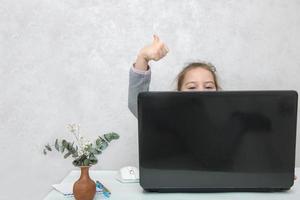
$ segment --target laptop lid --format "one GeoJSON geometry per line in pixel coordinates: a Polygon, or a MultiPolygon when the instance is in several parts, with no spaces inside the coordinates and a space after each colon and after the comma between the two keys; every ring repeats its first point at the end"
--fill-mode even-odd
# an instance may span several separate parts
{"type": "Polygon", "coordinates": [[[140,181],[141,186],[146,190],[163,191],[198,191],[225,190],[236,191],[245,190],[288,189],[293,185],[294,177],[296,129],[297,121],[297,92],[293,91],[223,91],[219,92],[143,92],[138,95],[138,122],[140,181]]]}

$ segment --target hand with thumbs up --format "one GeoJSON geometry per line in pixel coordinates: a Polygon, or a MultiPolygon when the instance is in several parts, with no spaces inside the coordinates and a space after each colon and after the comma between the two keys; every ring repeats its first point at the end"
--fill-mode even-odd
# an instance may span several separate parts
{"type": "Polygon", "coordinates": [[[146,46],[139,51],[135,65],[135,68],[146,71],[148,66],[148,62],[151,60],[157,61],[161,59],[167,54],[169,50],[165,44],[161,41],[157,35],[153,35],[153,40],[152,44],[146,46]]]}

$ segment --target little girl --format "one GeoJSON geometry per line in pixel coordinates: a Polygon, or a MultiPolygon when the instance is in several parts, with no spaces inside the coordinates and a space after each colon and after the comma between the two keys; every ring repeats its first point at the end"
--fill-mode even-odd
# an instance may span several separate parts
{"type": "MultiPolygon", "coordinates": [[[[161,41],[157,35],[154,35],[153,41],[151,45],[146,46],[139,51],[136,61],[130,69],[129,80],[128,102],[128,106],[131,112],[137,117],[137,97],[139,93],[144,91],[148,91],[151,78],[151,71],[148,62],[152,60],[157,61],[163,58],[169,51],[166,45],[161,41]]],[[[211,63],[198,62],[194,62],[196,63],[191,63],[184,67],[182,71],[178,74],[177,79],[177,91],[216,91],[220,89],[220,87],[217,80],[215,67],[211,63]]]]}

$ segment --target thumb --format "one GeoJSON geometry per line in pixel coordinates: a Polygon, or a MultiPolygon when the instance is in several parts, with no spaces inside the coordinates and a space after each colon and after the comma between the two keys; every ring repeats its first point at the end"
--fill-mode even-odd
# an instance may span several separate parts
{"type": "Polygon", "coordinates": [[[159,41],[159,37],[155,34],[153,36],[153,42],[158,42],[159,41]]]}

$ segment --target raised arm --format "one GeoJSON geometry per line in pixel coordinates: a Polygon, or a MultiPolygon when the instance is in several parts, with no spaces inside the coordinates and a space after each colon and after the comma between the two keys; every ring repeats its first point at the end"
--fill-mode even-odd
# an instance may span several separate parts
{"type": "Polygon", "coordinates": [[[128,106],[131,112],[137,117],[137,97],[139,93],[144,91],[148,91],[151,79],[151,71],[149,65],[149,61],[153,60],[157,61],[163,58],[168,52],[169,51],[166,45],[160,40],[158,36],[154,35],[152,44],[146,46],[140,50],[137,56],[136,61],[130,69],[129,76],[129,81],[128,102],[128,106]]]}

